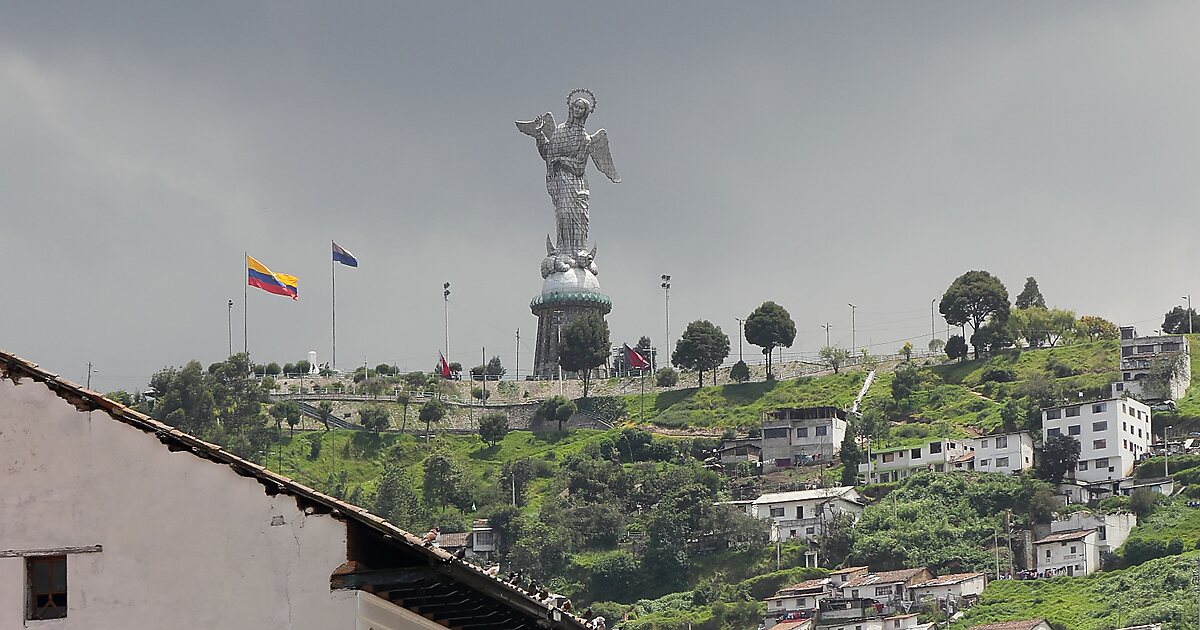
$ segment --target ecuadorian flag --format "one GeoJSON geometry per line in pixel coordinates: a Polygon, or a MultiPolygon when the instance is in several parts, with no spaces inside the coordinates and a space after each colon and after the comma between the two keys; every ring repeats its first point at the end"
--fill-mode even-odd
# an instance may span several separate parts
{"type": "Polygon", "coordinates": [[[248,278],[248,285],[256,287],[273,294],[288,296],[294,300],[298,300],[298,282],[295,276],[272,272],[264,265],[252,257],[247,256],[248,278]]]}

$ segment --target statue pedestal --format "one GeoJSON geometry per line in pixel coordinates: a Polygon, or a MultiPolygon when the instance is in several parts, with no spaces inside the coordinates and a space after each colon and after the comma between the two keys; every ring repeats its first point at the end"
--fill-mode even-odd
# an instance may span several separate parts
{"type": "Polygon", "coordinates": [[[541,294],[534,298],[530,304],[531,312],[538,317],[538,324],[533,373],[534,378],[549,379],[556,378],[558,373],[558,343],[560,330],[584,315],[596,313],[602,317],[610,312],[612,307],[611,299],[599,291],[599,283],[594,274],[587,270],[574,267],[566,271],[553,273],[546,277],[541,294]]]}

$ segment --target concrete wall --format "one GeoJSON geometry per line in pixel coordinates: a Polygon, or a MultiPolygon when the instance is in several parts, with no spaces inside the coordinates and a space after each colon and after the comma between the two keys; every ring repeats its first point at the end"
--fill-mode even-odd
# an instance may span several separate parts
{"type": "MultiPolygon", "coordinates": [[[[36,623],[46,628],[104,630],[158,630],[162,628],[284,628],[334,630],[366,627],[356,621],[360,606],[355,595],[330,592],[329,576],[346,558],[346,525],[330,516],[306,515],[289,495],[268,496],[256,480],[239,476],[231,468],[182,452],[172,452],[153,436],[99,412],[80,412],[36,381],[24,380],[18,385],[0,380],[0,460],[6,468],[0,478],[0,550],[32,550],[100,545],[103,551],[67,556],[68,618],[36,623]]],[[[0,629],[24,627],[24,557],[0,558],[0,629]]],[[[376,630],[431,627],[411,620],[400,625],[368,624],[376,630]]]]}

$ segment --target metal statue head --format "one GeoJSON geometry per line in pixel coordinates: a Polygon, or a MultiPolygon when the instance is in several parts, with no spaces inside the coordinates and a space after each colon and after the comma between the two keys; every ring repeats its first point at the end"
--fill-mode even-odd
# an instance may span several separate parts
{"type": "Polygon", "coordinates": [[[585,88],[576,88],[569,93],[567,98],[568,112],[568,120],[582,124],[595,109],[596,103],[596,99],[594,93],[585,88]]]}

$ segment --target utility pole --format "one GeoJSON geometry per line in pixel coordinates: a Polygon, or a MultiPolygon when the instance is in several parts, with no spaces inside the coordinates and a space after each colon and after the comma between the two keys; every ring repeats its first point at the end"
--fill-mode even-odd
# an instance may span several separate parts
{"type": "Polygon", "coordinates": [[[852,335],[851,354],[857,353],[855,319],[856,305],[852,303],[848,303],[851,309],[852,321],[852,335]]]}
{"type": "Polygon", "coordinates": [[[668,361],[670,360],[670,356],[671,350],[669,340],[669,293],[671,285],[671,276],[665,274],[661,276],[661,287],[664,291],[665,305],[665,348],[667,353],[668,361]]]}
{"type": "Polygon", "coordinates": [[[486,347],[482,347],[481,352],[483,361],[482,364],[483,368],[482,375],[482,386],[481,407],[486,407],[487,389],[487,380],[488,374],[487,372],[488,364],[486,356],[486,347]]]}
{"type": "Polygon", "coordinates": [[[89,390],[91,389],[91,377],[93,373],[98,373],[98,370],[94,370],[92,362],[88,362],[88,370],[86,378],[86,384],[85,388],[89,390]]]}
{"type": "Polygon", "coordinates": [[[825,329],[827,339],[826,340],[826,347],[830,347],[830,334],[831,324],[827,323],[821,326],[821,327],[825,329]]]}
{"type": "Polygon", "coordinates": [[[744,320],[735,316],[734,319],[738,322],[739,326],[739,362],[744,362],[743,355],[743,344],[742,346],[744,327],[744,320]]]}
{"type": "Polygon", "coordinates": [[[1187,300],[1188,308],[1187,314],[1188,318],[1188,333],[1191,334],[1193,333],[1193,326],[1192,322],[1193,316],[1192,310],[1191,299],[1190,294],[1182,297],[1187,300]]]}
{"type": "Polygon", "coordinates": [[[447,361],[449,361],[449,343],[448,320],[448,298],[451,293],[450,288],[450,282],[444,282],[444,289],[443,293],[444,301],[444,355],[447,361]]]}
{"type": "Polygon", "coordinates": [[[931,301],[931,341],[936,338],[935,310],[934,310],[937,300],[936,298],[931,301]]]}
{"type": "Polygon", "coordinates": [[[514,380],[519,382],[519,359],[520,337],[520,332],[518,327],[515,333],[516,342],[514,366],[514,380]]]}

